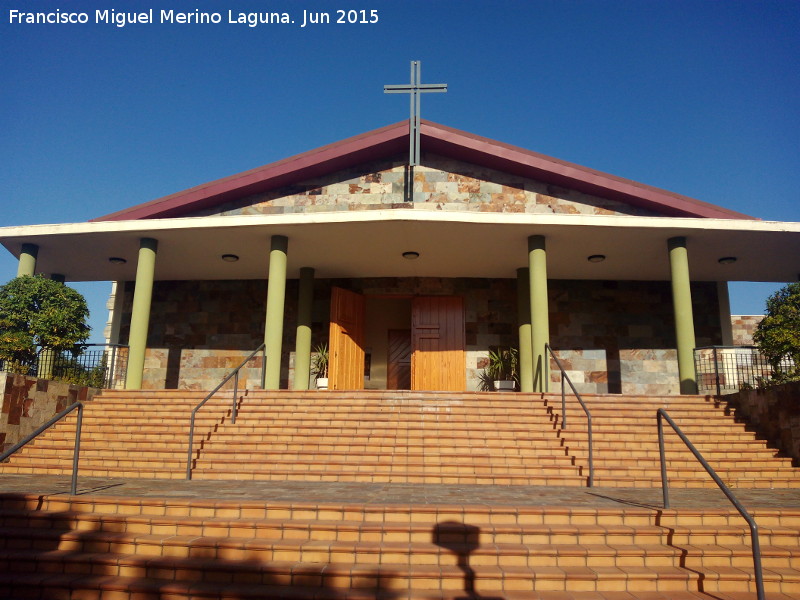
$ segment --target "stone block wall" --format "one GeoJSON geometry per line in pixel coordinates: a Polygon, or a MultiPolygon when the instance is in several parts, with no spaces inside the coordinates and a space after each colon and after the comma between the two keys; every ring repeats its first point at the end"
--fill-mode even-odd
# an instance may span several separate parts
{"type": "Polygon", "coordinates": [[[733,315],[731,318],[733,338],[733,346],[745,346],[754,345],[753,335],[758,325],[764,317],[764,315],[733,315]]]}
{"type": "MultiPolygon", "coordinates": [[[[556,349],[577,388],[583,393],[673,394],[679,392],[670,283],[664,282],[555,281],[549,281],[551,347],[556,349]]],[[[267,285],[265,281],[156,282],[152,303],[144,388],[211,389],[263,341],[267,285]]],[[[516,279],[450,278],[367,278],[315,281],[312,333],[312,345],[327,342],[331,287],[337,286],[374,296],[411,298],[416,295],[457,295],[465,298],[467,389],[477,389],[489,349],[495,346],[517,346],[516,279]]],[[[692,288],[698,345],[720,344],[721,336],[715,283],[694,283],[692,288]]],[[[296,328],[297,280],[287,282],[286,317],[284,324],[281,388],[292,387],[296,328]]],[[[243,374],[242,387],[253,387],[260,379],[260,357],[243,374]]],[[[132,286],[127,286],[124,304],[129,314],[132,298],[132,286]]],[[[127,339],[129,316],[123,317],[123,344],[127,339]]],[[[551,364],[551,381],[558,384],[560,375],[551,364]]]]}
{"type": "Polygon", "coordinates": [[[198,217],[208,215],[270,214],[399,209],[417,209],[455,211],[621,215],[658,216],[652,211],[526,178],[432,154],[424,153],[414,175],[414,202],[407,202],[404,187],[407,157],[401,155],[392,160],[379,161],[302,182],[291,186],[252,196],[196,213],[198,217]]]}
{"type": "Polygon", "coordinates": [[[795,466],[800,466],[800,382],[795,382],[758,390],[748,390],[725,396],[726,400],[739,408],[748,421],[760,431],[774,445],[793,458],[795,466]]]}
{"type": "MultiPolygon", "coordinates": [[[[549,283],[551,346],[556,349],[569,376],[580,392],[652,395],[680,393],[671,291],[670,282],[600,281],[574,281],[556,280],[549,283]]],[[[701,346],[721,343],[720,321],[715,283],[696,282],[691,285],[697,345],[701,346]]],[[[560,382],[560,375],[551,364],[551,381],[560,382]]]]}
{"type": "MultiPolygon", "coordinates": [[[[143,382],[143,389],[177,389],[210,390],[220,383],[225,376],[264,341],[265,306],[267,291],[267,280],[241,280],[237,281],[157,281],[154,285],[143,382]]],[[[289,281],[287,286],[286,321],[284,329],[284,348],[293,348],[296,322],[297,281],[289,281]]],[[[124,289],[120,343],[126,344],[129,334],[134,284],[127,282],[124,289]]],[[[257,357],[250,366],[244,369],[240,377],[240,387],[260,383],[261,359],[257,357]]],[[[284,360],[283,382],[288,382],[290,378],[289,360],[284,360]]]]}
{"type": "Polygon", "coordinates": [[[16,374],[0,372],[0,391],[2,391],[2,411],[0,415],[0,450],[5,451],[20,441],[54,416],[75,402],[85,402],[90,400],[100,391],[94,388],[82,387],[64,382],[47,380],[16,374]]]}

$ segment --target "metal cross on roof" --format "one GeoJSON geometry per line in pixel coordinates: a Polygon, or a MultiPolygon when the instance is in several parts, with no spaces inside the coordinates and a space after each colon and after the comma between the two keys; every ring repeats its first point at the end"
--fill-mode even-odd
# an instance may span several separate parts
{"type": "Polygon", "coordinates": [[[419,164],[420,160],[420,93],[442,93],[447,92],[447,84],[421,84],[421,61],[411,61],[411,84],[393,85],[384,85],[384,93],[408,93],[410,97],[410,141],[409,166],[412,167],[419,164]]]}

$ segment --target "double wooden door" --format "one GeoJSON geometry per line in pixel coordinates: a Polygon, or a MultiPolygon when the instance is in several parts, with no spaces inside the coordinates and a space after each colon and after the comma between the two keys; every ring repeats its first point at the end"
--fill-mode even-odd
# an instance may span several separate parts
{"type": "MultiPolygon", "coordinates": [[[[464,312],[463,298],[454,296],[422,296],[412,298],[411,341],[411,390],[463,391],[466,387],[464,312]]],[[[351,390],[364,389],[364,346],[366,303],[363,295],[339,288],[332,289],[329,341],[329,390],[351,390]]]]}

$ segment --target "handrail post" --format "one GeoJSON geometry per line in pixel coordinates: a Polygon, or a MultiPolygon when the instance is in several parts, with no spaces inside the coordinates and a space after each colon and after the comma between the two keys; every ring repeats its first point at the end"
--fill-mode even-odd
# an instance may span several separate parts
{"type": "MultiPolygon", "coordinates": [[[[581,396],[578,392],[560,361],[548,343],[546,343],[543,357],[547,358],[549,353],[561,373],[562,387],[562,430],[566,430],[566,396],[564,386],[567,382],[582,408],[587,418],[587,431],[588,453],[589,470],[588,487],[593,487],[594,478],[593,457],[593,446],[592,417],[581,396]]],[[[547,362],[549,365],[549,358],[547,362]]]]}
{"type": "Polygon", "coordinates": [[[592,418],[591,413],[587,410],[586,414],[587,416],[587,426],[588,448],[589,472],[588,487],[593,487],[594,478],[593,459],[593,437],[592,418]]]}
{"type": "Polygon", "coordinates": [[[751,535],[751,544],[753,556],[754,572],[758,600],[765,600],[761,559],[761,552],[758,534],[758,527],[754,519],[741,504],[730,489],[721,479],[710,465],[668,414],[664,408],[659,408],[657,412],[657,419],[659,434],[659,446],[662,469],[662,487],[664,491],[664,508],[669,508],[665,459],[665,452],[663,442],[663,433],[662,418],[665,419],[706,471],[748,524],[751,535]]]}
{"type": "Polygon", "coordinates": [[[71,494],[76,496],[77,490],[77,478],[78,462],[80,447],[80,438],[82,426],[82,412],[85,405],[81,402],[76,402],[63,410],[12,447],[4,452],[0,454],[0,462],[4,461],[59,421],[75,410],[79,410],[77,418],[73,460],[73,470],[71,484],[71,494]]]}
{"type": "Polygon", "coordinates": [[[232,414],[232,424],[235,424],[236,420],[237,410],[238,382],[239,382],[239,372],[237,369],[234,379],[233,397],[232,414]]]}
{"type": "Polygon", "coordinates": [[[660,410],[657,413],[657,423],[659,447],[662,484],[663,503],[665,509],[669,509],[669,502],[668,481],[666,467],[664,438],[662,418],[662,414],[660,410]]]}
{"type": "Polygon", "coordinates": [[[79,402],[76,427],[76,435],[74,447],[73,464],[71,486],[71,495],[77,495],[77,478],[79,458],[80,448],[80,442],[82,426],[83,410],[84,406],[79,402]]]}
{"type": "Polygon", "coordinates": [[[721,396],[721,384],[720,379],[718,359],[717,348],[715,345],[713,348],[713,355],[715,371],[715,378],[717,394],[718,397],[721,396]]]}
{"type": "MultiPolygon", "coordinates": [[[[187,454],[186,479],[191,481],[191,469],[193,445],[195,418],[197,411],[211,399],[231,378],[235,378],[234,385],[234,393],[232,415],[232,422],[235,423],[237,409],[236,405],[236,401],[238,394],[238,379],[240,370],[260,351],[265,352],[265,344],[261,344],[257,349],[250,353],[246,359],[230,373],[199,403],[194,408],[191,414],[189,432],[189,440],[187,454]]],[[[265,371],[262,369],[262,376],[265,371]]]]}
{"type": "Polygon", "coordinates": [[[266,348],[266,344],[262,349],[262,363],[261,382],[261,386],[263,390],[265,386],[266,374],[266,367],[267,359],[266,348]]]}
{"type": "Polygon", "coordinates": [[[193,448],[194,426],[197,407],[192,412],[190,420],[189,440],[188,449],[186,479],[190,481],[192,477],[191,472],[192,452],[193,448]]]}

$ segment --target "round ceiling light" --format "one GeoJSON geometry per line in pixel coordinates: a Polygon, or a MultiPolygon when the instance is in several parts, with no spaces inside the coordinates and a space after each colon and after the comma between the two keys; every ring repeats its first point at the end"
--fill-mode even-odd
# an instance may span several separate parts
{"type": "Polygon", "coordinates": [[[234,254],[223,254],[221,257],[223,261],[230,262],[235,262],[239,260],[239,256],[234,254]]]}
{"type": "Polygon", "coordinates": [[[605,261],[606,257],[605,255],[601,254],[594,254],[596,255],[591,255],[586,259],[590,262],[595,263],[599,263],[605,261]]]}
{"type": "Polygon", "coordinates": [[[127,262],[127,260],[121,257],[109,257],[108,260],[111,264],[119,265],[128,263],[127,262]]]}
{"type": "Polygon", "coordinates": [[[718,263],[723,265],[732,264],[736,262],[737,262],[737,257],[731,256],[725,256],[727,257],[722,257],[718,259],[718,263]]]}
{"type": "Polygon", "coordinates": [[[415,260],[419,258],[420,254],[419,252],[413,251],[407,251],[402,253],[402,257],[408,260],[415,260]]]}

